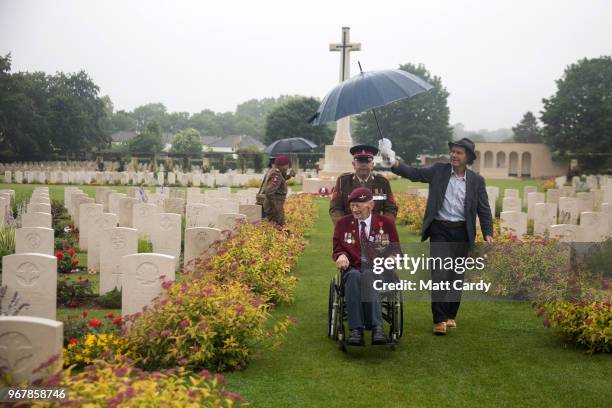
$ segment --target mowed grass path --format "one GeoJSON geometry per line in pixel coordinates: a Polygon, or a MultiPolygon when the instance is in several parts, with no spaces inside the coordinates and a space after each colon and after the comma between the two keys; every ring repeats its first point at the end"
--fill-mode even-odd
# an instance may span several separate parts
{"type": "MultiPolygon", "coordinates": [[[[607,407],[612,399],[612,358],[608,355],[588,355],[582,350],[567,346],[536,317],[528,303],[464,302],[460,311],[457,330],[446,337],[436,337],[431,334],[432,325],[429,303],[405,304],[405,334],[395,352],[386,347],[351,348],[345,355],[326,335],[328,292],[329,281],[336,271],[330,258],[332,226],[327,214],[328,200],[316,199],[316,205],[319,217],[309,243],[294,272],[300,277],[294,304],[277,308],[277,315],[289,314],[297,319],[297,324],[290,332],[279,350],[261,352],[244,371],[226,374],[231,389],[239,392],[256,407],[426,407],[453,406],[607,407]]],[[[402,242],[413,241],[418,238],[401,227],[402,242]]]]}

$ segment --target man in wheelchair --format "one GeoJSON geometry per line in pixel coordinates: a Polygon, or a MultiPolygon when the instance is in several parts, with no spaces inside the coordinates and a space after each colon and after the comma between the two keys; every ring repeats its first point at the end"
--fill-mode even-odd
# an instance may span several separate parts
{"type": "Polygon", "coordinates": [[[346,309],[348,317],[349,332],[348,345],[364,345],[363,329],[372,329],[372,345],[388,344],[384,331],[380,297],[373,287],[371,281],[372,273],[373,257],[376,253],[372,248],[389,246],[393,242],[397,248],[399,241],[393,218],[372,212],[374,205],[372,192],[368,188],[360,187],[352,191],[348,198],[351,214],[342,217],[336,222],[333,239],[333,253],[332,258],[336,261],[336,266],[344,271],[343,276],[346,309]],[[361,242],[368,242],[364,246],[361,242]]]}

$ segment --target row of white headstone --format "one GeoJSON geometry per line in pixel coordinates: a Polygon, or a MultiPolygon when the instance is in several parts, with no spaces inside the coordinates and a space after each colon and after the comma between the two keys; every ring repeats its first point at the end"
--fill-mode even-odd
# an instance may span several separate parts
{"type": "MultiPolygon", "coordinates": [[[[523,199],[519,198],[519,189],[504,189],[500,219],[502,229],[513,231],[518,237],[527,233],[528,220],[534,220],[534,234],[555,237],[565,242],[598,242],[612,235],[612,178],[591,178],[591,185],[596,186],[595,179],[604,187],[600,189],[594,189],[588,192],[576,192],[576,177],[572,186],[548,189],[546,193],[538,192],[536,186],[524,186],[523,191],[523,199]],[[527,209],[526,213],[522,212],[523,208],[527,209]]],[[[490,207],[494,212],[500,191],[499,187],[489,186],[487,192],[490,207]]],[[[428,197],[429,189],[409,188],[408,192],[424,198],[428,197]]]]}
{"type": "MultiPolygon", "coordinates": [[[[27,208],[27,212],[22,215],[22,228],[16,229],[16,253],[2,258],[2,285],[7,285],[8,295],[18,291],[20,302],[29,304],[28,308],[22,309],[19,316],[0,316],[0,370],[11,374],[15,382],[35,380],[41,374],[34,374],[33,370],[53,356],[59,356],[57,364],[61,365],[61,358],[63,346],[63,323],[56,320],[57,260],[53,253],[53,229],[51,229],[51,208],[47,187],[35,188],[27,208]]],[[[0,211],[5,219],[6,208],[14,197],[14,190],[5,204],[6,197],[0,198],[0,211]]],[[[12,190],[1,190],[6,193],[12,190]]]]}
{"type": "Polygon", "coordinates": [[[138,185],[145,184],[149,186],[160,186],[165,185],[185,187],[189,185],[197,187],[201,186],[206,187],[224,186],[237,187],[245,186],[250,183],[259,182],[263,179],[263,173],[221,173],[215,172],[209,173],[189,172],[185,173],[181,172],[141,172],[127,171],[121,172],[107,171],[103,172],[87,170],[79,171],[42,171],[30,170],[24,171],[18,170],[14,172],[6,170],[4,174],[4,183],[51,184],[97,184],[138,185]]]}
{"type": "MultiPolygon", "coordinates": [[[[164,208],[127,197],[116,197],[119,210],[132,204],[131,218],[126,215],[124,219],[133,222],[130,226],[117,226],[121,218],[117,214],[104,212],[104,205],[116,205],[109,202],[113,195],[101,191],[97,195],[104,204],[98,204],[76,187],[67,187],[64,192],[64,203],[75,223],[81,228],[80,240],[88,249],[88,263],[100,271],[100,294],[105,293],[116,287],[122,289],[122,316],[139,312],[161,293],[162,280],[174,280],[181,242],[181,214],[162,212],[164,208]],[[138,253],[138,238],[144,234],[152,240],[154,253],[138,253]]],[[[3,284],[8,286],[9,293],[18,292],[21,302],[31,305],[17,317],[3,318],[3,326],[0,332],[0,358],[18,378],[26,378],[34,367],[54,352],[60,352],[62,343],[62,323],[56,322],[57,260],[53,253],[53,230],[51,226],[51,211],[48,188],[40,187],[35,190],[23,218],[24,226],[16,231],[17,249],[15,254],[3,257],[3,284]],[[14,361],[2,351],[12,351],[15,344],[39,350],[21,363],[14,361]],[[32,339],[32,333],[46,333],[45,338],[54,340],[39,344],[38,339],[32,339]]],[[[261,212],[261,207],[244,204],[238,209],[253,211],[251,215],[223,213],[225,202],[213,201],[204,204],[189,204],[186,209],[193,227],[187,227],[185,234],[185,264],[189,266],[193,260],[209,251],[212,243],[223,238],[222,229],[232,229],[239,219],[257,219],[261,212]],[[218,215],[215,221],[216,228],[200,225],[213,219],[211,212],[218,215]]],[[[204,194],[200,191],[190,190],[190,195],[202,194],[205,201],[226,199],[233,205],[233,197],[219,198],[231,193],[225,190],[204,194]]]]}

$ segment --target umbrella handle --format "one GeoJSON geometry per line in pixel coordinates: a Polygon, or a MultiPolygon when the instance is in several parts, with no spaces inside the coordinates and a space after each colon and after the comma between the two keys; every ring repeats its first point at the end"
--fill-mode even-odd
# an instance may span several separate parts
{"type": "Polygon", "coordinates": [[[372,109],[372,112],[374,116],[375,121],[379,135],[381,140],[383,139],[383,135],[379,124],[375,110],[376,109],[372,109]]]}

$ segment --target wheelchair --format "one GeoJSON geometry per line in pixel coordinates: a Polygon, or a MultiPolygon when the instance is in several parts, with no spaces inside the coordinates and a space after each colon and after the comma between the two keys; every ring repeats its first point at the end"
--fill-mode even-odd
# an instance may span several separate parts
{"type": "MultiPolygon", "coordinates": [[[[343,270],[338,270],[338,274],[331,279],[329,290],[328,319],[328,337],[337,342],[341,351],[346,352],[348,343],[347,312],[345,305],[344,293],[343,270]]],[[[403,295],[401,290],[381,292],[381,305],[383,322],[388,324],[387,346],[388,344],[393,351],[403,334],[403,295]]]]}

